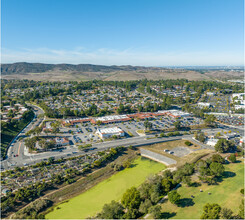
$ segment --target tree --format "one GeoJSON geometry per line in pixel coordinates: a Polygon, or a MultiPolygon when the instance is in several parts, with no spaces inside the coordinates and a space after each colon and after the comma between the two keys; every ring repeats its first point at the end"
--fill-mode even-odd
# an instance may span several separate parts
{"type": "Polygon", "coordinates": [[[147,199],[143,202],[141,202],[139,209],[140,212],[145,214],[148,213],[148,212],[149,209],[152,205],[151,201],[148,199],[147,199]]]}
{"type": "Polygon", "coordinates": [[[161,206],[160,205],[156,205],[151,207],[150,206],[149,211],[152,215],[154,219],[160,219],[161,217],[161,206]]]}
{"type": "Polygon", "coordinates": [[[216,151],[223,153],[229,152],[234,150],[235,148],[235,147],[233,143],[227,140],[222,138],[223,139],[219,139],[215,146],[214,146],[216,151]]]}
{"type": "Polygon", "coordinates": [[[38,137],[42,131],[42,128],[41,127],[37,127],[36,126],[35,131],[37,135],[38,137]]]}
{"type": "Polygon", "coordinates": [[[222,176],[223,173],[225,169],[223,165],[219,163],[215,162],[212,162],[210,165],[210,169],[211,173],[215,176],[222,176]]]}
{"type": "Polygon", "coordinates": [[[105,219],[122,219],[124,214],[126,213],[124,213],[124,209],[123,207],[120,203],[113,200],[111,203],[107,204],[104,205],[102,210],[100,214],[98,214],[98,218],[105,219]]]}
{"type": "Polygon", "coordinates": [[[169,192],[172,186],[172,181],[166,178],[163,178],[162,181],[162,187],[164,192],[167,193],[169,192]]]}
{"type": "Polygon", "coordinates": [[[123,162],[123,167],[126,168],[130,168],[131,164],[130,160],[127,160],[123,162]]]}
{"type": "Polygon", "coordinates": [[[191,177],[189,176],[184,176],[182,179],[183,183],[184,183],[188,186],[191,186],[191,177]]]}
{"type": "Polygon", "coordinates": [[[140,194],[138,190],[137,191],[136,187],[133,187],[129,189],[123,194],[122,201],[121,201],[125,208],[132,209],[138,209],[140,205],[141,201],[140,194]]]}
{"type": "Polygon", "coordinates": [[[154,204],[158,202],[160,197],[159,191],[158,193],[156,190],[152,190],[151,194],[150,195],[151,200],[154,204]]]}
{"type": "Polygon", "coordinates": [[[203,208],[203,213],[200,218],[203,219],[219,219],[220,211],[221,211],[221,207],[217,204],[213,203],[215,204],[211,204],[207,203],[203,208]]]}
{"type": "Polygon", "coordinates": [[[235,154],[232,154],[227,158],[233,163],[237,162],[236,161],[236,155],[235,154]]]}
{"type": "Polygon", "coordinates": [[[233,213],[231,209],[226,208],[222,208],[220,214],[220,218],[223,219],[232,219],[232,215],[233,213]]]}
{"type": "Polygon", "coordinates": [[[165,135],[163,131],[160,135],[160,137],[165,137],[165,135]]]}
{"type": "Polygon", "coordinates": [[[215,127],[216,126],[215,119],[216,121],[216,117],[215,116],[211,114],[212,115],[208,115],[206,119],[204,121],[205,125],[209,127],[215,127]]]}
{"type": "Polygon", "coordinates": [[[204,142],[206,138],[203,132],[196,132],[195,135],[195,139],[201,142],[204,142]]]}
{"type": "Polygon", "coordinates": [[[15,115],[12,109],[10,109],[7,114],[8,117],[13,118],[15,115]]]}
{"type": "Polygon", "coordinates": [[[34,150],[36,142],[37,141],[33,138],[26,138],[25,141],[25,146],[33,150],[34,150]]]}
{"type": "Polygon", "coordinates": [[[56,128],[56,127],[52,129],[52,133],[56,134],[55,135],[60,132],[59,128],[56,128]]]}
{"type": "Polygon", "coordinates": [[[146,182],[144,182],[139,188],[139,190],[141,198],[145,199],[150,198],[150,194],[151,184],[150,184],[146,182]]]}
{"type": "Polygon", "coordinates": [[[211,157],[212,162],[214,162],[221,163],[221,164],[225,163],[225,159],[220,155],[219,154],[216,154],[212,155],[212,159],[211,157]]]}
{"type": "Polygon", "coordinates": [[[38,142],[41,147],[42,148],[46,150],[47,148],[47,143],[45,139],[42,139],[38,142]]]}
{"type": "Polygon", "coordinates": [[[137,210],[139,209],[129,209],[125,214],[123,217],[125,219],[137,219],[140,215],[139,211],[137,210]]]}
{"type": "Polygon", "coordinates": [[[181,126],[181,123],[178,119],[175,123],[174,121],[174,125],[176,130],[180,130],[181,126]]]}
{"type": "Polygon", "coordinates": [[[173,204],[177,204],[181,197],[179,193],[175,190],[173,190],[168,193],[168,197],[169,201],[173,204]]]}
{"type": "Polygon", "coordinates": [[[146,130],[149,129],[147,130],[151,130],[152,126],[153,126],[152,123],[147,120],[147,121],[144,122],[144,126],[146,130]]]}

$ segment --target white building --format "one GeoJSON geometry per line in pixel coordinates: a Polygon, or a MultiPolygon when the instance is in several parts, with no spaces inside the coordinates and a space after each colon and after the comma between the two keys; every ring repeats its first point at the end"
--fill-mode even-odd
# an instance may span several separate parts
{"type": "Polygon", "coordinates": [[[202,108],[207,107],[209,108],[211,106],[210,103],[198,102],[198,107],[202,108]]]}
{"type": "Polygon", "coordinates": [[[58,137],[55,138],[56,145],[57,147],[69,145],[69,140],[67,138],[63,137],[60,138],[58,137]]]}
{"type": "Polygon", "coordinates": [[[219,139],[215,139],[211,138],[213,139],[208,139],[206,144],[210,146],[213,146],[214,147],[217,143],[219,139]]]}
{"type": "Polygon", "coordinates": [[[109,124],[108,123],[120,122],[132,120],[126,115],[108,115],[110,116],[105,116],[96,118],[92,120],[92,123],[96,123],[97,121],[101,121],[103,123],[109,124]]]}
{"type": "Polygon", "coordinates": [[[190,116],[190,113],[185,112],[178,110],[159,110],[158,113],[162,113],[170,116],[175,118],[182,117],[186,117],[190,116]]]}
{"type": "Polygon", "coordinates": [[[186,117],[190,116],[190,113],[185,112],[178,110],[169,110],[170,114],[174,116],[175,117],[186,117]]]}
{"type": "Polygon", "coordinates": [[[117,127],[111,127],[113,128],[109,128],[99,129],[97,130],[96,133],[101,139],[108,138],[109,138],[115,135],[115,136],[122,137],[125,135],[124,131],[121,129],[117,127]]]}

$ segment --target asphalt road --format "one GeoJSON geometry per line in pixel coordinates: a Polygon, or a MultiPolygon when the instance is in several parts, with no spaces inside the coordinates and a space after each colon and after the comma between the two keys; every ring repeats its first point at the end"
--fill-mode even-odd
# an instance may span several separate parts
{"type": "MultiPolygon", "coordinates": [[[[62,152],[58,151],[51,151],[37,154],[33,154],[28,156],[24,154],[24,141],[18,141],[18,138],[23,135],[28,131],[40,125],[43,119],[39,119],[37,116],[44,113],[42,109],[32,105],[36,109],[35,113],[36,117],[33,120],[16,138],[14,142],[11,146],[8,151],[8,158],[1,162],[1,169],[8,169],[13,168],[16,166],[22,166],[27,165],[34,164],[43,160],[46,160],[51,157],[55,157],[57,159],[63,157],[70,157],[80,155],[87,154],[86,152],[80,151],[74,146],[67,146],[62,152]],[[16,157],[13,155],[19,155],[16,157]]],[[[130,145],[135,146],[142,146],[147,145],[169,141],[176,140],[185,139],[193,141],[193,135],[186,135],[174,137],[159,137],[157,138],[153,135],[148,135],[146,136],[140,136],[129,138],[103,142],[99,143],[95,143],[91,146],[98,149],[93,150],[93,152],[104,150],[108,148],[116,147],[121,146],[129,147],[130,145]]],[[[217,132],[223,129],[235,130],[239,130],[240,134],[244,135],[244,130],[241,128],[235,128],[227,126],[220,124],[220,127],[215,129],[206,129],[202,131],[213,131],[217,132]]],[[[205,148],[209,149],[213,149],[213,148],[204,144],[197,143],[203,149],[205,148]]]]}
{"type": "Polygon", "coordinates": [[[15,166],[22,166],[26,163],[24,153],[24,144],[22,141],[18,141],[18,139],[24,135],[25,135],[25,133],[34,128],[40,125],[44,119],[42,118],[38,118],[38,115],[43,114],[44,114],[44,111],[40,108],[36,106],[29,104],[28,105],[35,109],[34,110],[35,116],[31,122],[19,133],[11,143],[7,153],[7,157],[5,160],[1,161],[1,169],[8,169],[15,166]],[[19,155],[17,157],[13,156],[15,155],[19,155]]]}

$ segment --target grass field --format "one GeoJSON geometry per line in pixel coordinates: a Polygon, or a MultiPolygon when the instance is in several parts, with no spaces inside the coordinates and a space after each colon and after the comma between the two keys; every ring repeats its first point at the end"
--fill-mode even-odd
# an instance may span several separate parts
{"type": "Polygon", "coordinates": [[[133,186],[139,186],[150,174],[154,174],[166,168],[164,165],[144,158],[139,158],[132,163],[132,167],[119,172],[111,177],[85,192],[55,207],[54,210],[46,215],[46,219],[83,219],[90,216],[93,216],[102,209],[103,205],[112,201],[113,200],[120,200],[124,192],[129,188],[133,186]]]}
{"type": "Polygon", "coordinates": [[[223,178],[225,179],[217,185],[211,185],[203,184],[198,187],[188,187],[184,186],[179,188],[178,191],[181,196],[184,200],[186,207],[178,207],[172,204],[167,200],[162,204],[162,208],[163,214],[171,218],[178,219],[196,219],[200,218],[203,210],[203,206],[207,203],[218,203],[222,207],[230,208],[235,214],[238,214],[238,210],[240,203],[241,205],[242,196],[239,189],[244,188],[244,166],[243,161],[239,163],[225,165],[226,170],[228,174],[237,174],[232,177],[223,178]],[[191,194],[196,198],[191,199],[191,194]],[[201,188],[204,192],[199,192],[201,188]],[[212,195],[207,195],[209,191],[212,195]],[[190,204],[193,202],[195,204],[190,204]]]}

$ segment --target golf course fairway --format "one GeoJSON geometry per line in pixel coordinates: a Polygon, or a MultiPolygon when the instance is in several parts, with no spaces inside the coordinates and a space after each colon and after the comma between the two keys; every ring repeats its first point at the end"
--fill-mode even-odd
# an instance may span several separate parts
{"type": "Polygon", "coordinates": [[[109,203],[113,200],[119,201],[124,193],[127,189],[133,186],[138,186],[146,180],[147,176],[157,173],[166,168],[166,166],[160,163],[144,158],[140,157],[134,161],[133,166],[124,170],[119,172],[111,177],[101,182],[87,191],[55,207],[53,211],[49,212],[45,217],[47,219],[83,219],[87,217],[96,215],[97,212],[101,211],[104,204],[109,203]]]}

